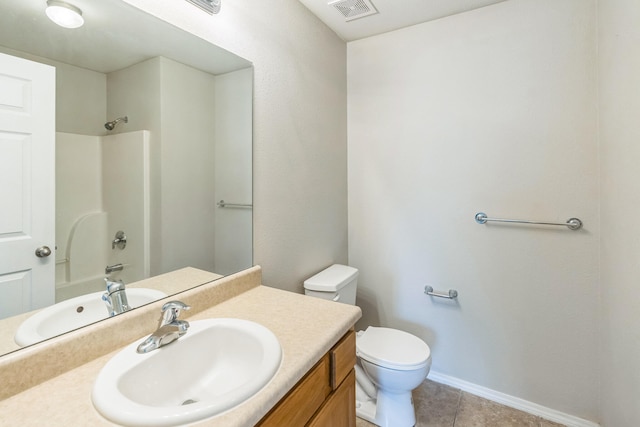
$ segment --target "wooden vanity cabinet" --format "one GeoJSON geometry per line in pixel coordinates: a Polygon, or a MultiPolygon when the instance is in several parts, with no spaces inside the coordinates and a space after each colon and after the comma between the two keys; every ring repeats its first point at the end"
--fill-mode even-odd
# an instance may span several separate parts
{"type": "Polygon", "coordinates": [[[354,366],[356,361],[355,350],[355,332],[351,329],[288,393],[257,425],[261,427],[355,427],[355,375],[354,366]]]}

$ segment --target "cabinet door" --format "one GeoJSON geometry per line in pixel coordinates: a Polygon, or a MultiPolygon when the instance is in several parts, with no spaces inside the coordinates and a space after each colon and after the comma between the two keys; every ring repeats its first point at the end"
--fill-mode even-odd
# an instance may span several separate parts
{"type": "Polygon", "coordinates": [[[355,370],[352,369],[350,373],[334,393],[330,397],[307,425],[309,427],[355,427],[356,423],[355,406],[355,370]]]}
{"type": "Polygon", "coordinates": [[[329,355],[325,355],[321,360],[301,381],[297,386],[293,388],[290,392],[258,425],[260,427],[278,427],[289,426],[293,427],[304,426],[311,417],[322,404],[332,391],[329,383],[330,369],[329,355]]]}

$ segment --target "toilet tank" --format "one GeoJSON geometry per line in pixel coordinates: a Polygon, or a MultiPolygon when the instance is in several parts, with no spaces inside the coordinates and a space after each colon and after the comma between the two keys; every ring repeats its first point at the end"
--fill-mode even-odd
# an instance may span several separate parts
{"type": "Polygon", "coordinates": [[[304,281],[305,294],[311,296],[348,304],[355,305],[357,283],[358,269],[345,265],[335,264],[320,272],[304,281]]]}

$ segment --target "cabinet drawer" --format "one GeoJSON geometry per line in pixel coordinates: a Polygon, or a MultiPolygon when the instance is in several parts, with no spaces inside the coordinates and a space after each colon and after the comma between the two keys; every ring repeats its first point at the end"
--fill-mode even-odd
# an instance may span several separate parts
{"type": "Polygon", "coordinates": [[[356,363],[356,349],[355,332],[351,330],[328,352],[331,359],[331,386],[332,390],[336,390],[353,369],[356,363]]]}
{"type": "Polygon", "coordinates": [[[274,410],[265,416],[258,426],[265,427],[304,426],[307,422],[320,407],[331,392],[329,380],[330,376],[330,357],[327,353],[298,384],[290,393],[285,396],[274,410]]]}

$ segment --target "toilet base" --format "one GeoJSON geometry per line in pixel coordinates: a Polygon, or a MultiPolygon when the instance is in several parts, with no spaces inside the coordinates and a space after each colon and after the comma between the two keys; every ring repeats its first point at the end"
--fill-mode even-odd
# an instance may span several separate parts
{"type": "Polygon", "coordinates": [[[373,400],[361,401],[356,400],[356,416],[370,422],[382,427],[414,427],[416,422],[414,405],[411,392],[401,393],[388,393],[378,390],[377,399],[373,400]]]}
{"type": "Polygon", "coordinates": [[[375,424],[375,419],[376,407],[375,400],[369,400],[361,402],[356,399],[356,416],[369,422],[375,424]]]}

